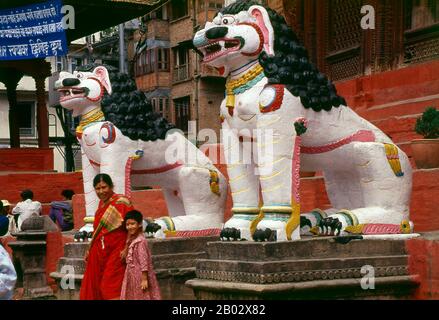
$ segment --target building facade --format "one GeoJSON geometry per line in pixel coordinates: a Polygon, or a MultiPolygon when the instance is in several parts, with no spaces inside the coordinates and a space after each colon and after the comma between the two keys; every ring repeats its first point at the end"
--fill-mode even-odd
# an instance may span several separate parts
{"type": "Polygon", "coordinates": [[[199,132],[204,129],[212,129],[218,137],[220,128],[219,113],[220,103],[224,96],[224,88],[225,80],[214,70],[201,65],[199,56],[191,49],[194,33],[208,21],[212,20],[217,11],[224,6],[223,0],[173,0],[148,15],[142,18],[143,27],[135,33],[133,38],[134,46],[133,69],[137,84],[139,89],[145,92],[146,96],[152,100],[154,110],[161,114],[185,133],[192,133],[199,132]],[[192,120],[192,125],[187,123],[192,120]]]}

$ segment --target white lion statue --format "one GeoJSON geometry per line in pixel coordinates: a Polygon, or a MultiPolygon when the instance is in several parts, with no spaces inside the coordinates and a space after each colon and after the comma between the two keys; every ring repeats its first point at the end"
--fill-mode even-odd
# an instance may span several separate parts
{"type": "Polygon", "coordinates": [[[338,96],[334,85],[309,61],[306,49],[300,44],[297,37],[282,17],[272,10],[259,5],[254,1],[239,0],[220,11],[213,20],[195,35],[193,42],[197,51],[202,54],[204,63],[215,68],[226,78],[226,97],[221,105],[222,139],[227,163],[233,202],[233,216],[225,225],[223,237],[239,232],[241,239],[256,240],[276,239],[281,240],[298,240],[301,234],[330,235],[343,235],[354,234],[367,235],[412,233],[413,225],[409,219],[409,207],[412,179],[412,170],[407,156],[380,130],[350,109],[343,98],[338,96]],[[312,212],[300,214],[299,170],[306,171],[323,171],[328,195],[333,208],[325,211],[317,209],[312,212]],[[239,145],[239,152],[245,152],[249,147],[249,142],[254,146],[250,164],[233,155],[239,145]]]}
{"type": "Polygon", "coordinates": [[[54,87],[61,93],[60,104],[65,108],[73,111],[73,116],[81,116],[81,122],[75,131],[82,150],[83,175],[87,217],[93,217],[97,207],[98,201],[91,182],[97,173],[108,173],[113,179],[116,193],[130,195],[132,186],[161,186],[170,215],[154,221],[161,226],[161,236],[168,231],[194,231],[218,229],[222,227],[227,189],[227,182],[223,176],[213,165],[209,158],[178,132],[162,117],[152,112],[151,105],[142,92],[136,90],[135,82],[125,74],[118,73],[111,67],[89,65],[79,68],[74,73],[62,72],[54,87]]]}

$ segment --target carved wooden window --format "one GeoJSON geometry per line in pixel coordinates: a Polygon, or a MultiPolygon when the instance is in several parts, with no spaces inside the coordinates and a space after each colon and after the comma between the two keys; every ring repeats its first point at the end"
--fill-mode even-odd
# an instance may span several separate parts
{"type": "Polygon", "coordinates": [[[404,63],[407,64],[417,63],[439,58],[439,1],[435,0],[405,0],[404,3],[404,63]]]}
{"type": "Polygon", "coordinates": [[[362,0],[329,0],[325,1],[326,9],[326,23],[328,32],[327,37],[327,52],[326,59],[328,72],[332,80],[339,80],[352,78],[357,76],[363,74],[363,70],[361,52],[360,48],[362,44],[362,31],[360,23],[361,19],[361,14],[362,0]]]}

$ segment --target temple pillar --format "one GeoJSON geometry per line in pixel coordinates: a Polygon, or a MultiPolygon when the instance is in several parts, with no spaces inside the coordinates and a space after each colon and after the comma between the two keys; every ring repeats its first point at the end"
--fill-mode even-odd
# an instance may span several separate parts
{"type": "Polygon", "coordinates": [[[19,82],[23,75],[22,73],[14,69],[6,69],[5,72],[6,77],[2,79],[6,87],[9,106],[9,122],[10,144],[10,148],[20,148],[20,137],[18,117],[17,102],[17,94],[16,89],[19,82]]]}
{"type": "Polygon", "coordinates": [[[49,148],[49,127],[47,109],[46,105],[45,82],[45,77],[36,77],[34,78],[36,85],[37,107],[37,122],[38,140],[38,144],[39,148],[49,148]]]}

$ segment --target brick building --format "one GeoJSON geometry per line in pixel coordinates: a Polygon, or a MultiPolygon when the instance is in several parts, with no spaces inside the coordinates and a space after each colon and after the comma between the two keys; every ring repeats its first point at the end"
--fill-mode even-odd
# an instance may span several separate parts
{"type": "Polygon", "coordinates": [[[136,48],[135,52],[129,52],[129,56],[134,55],[133,69],[138,87],[152,100],[154,110],[160,113],[184,132],[191,130],[213,129],[218,136],[220,127],[219,116],[219,107],[224,95],[224,89],[225,79],[219,77],[217,71],[201,66],[199,58],[194,51],[190,49],[194,32],[200,28],[216,14],[217,10],[223,7],[223,0],[172,0],[143,18],[143,28],[136,32],[133,39],[136,48]],[[196,121],[196,127],[188,128],[188,121],[196,121]]]}

